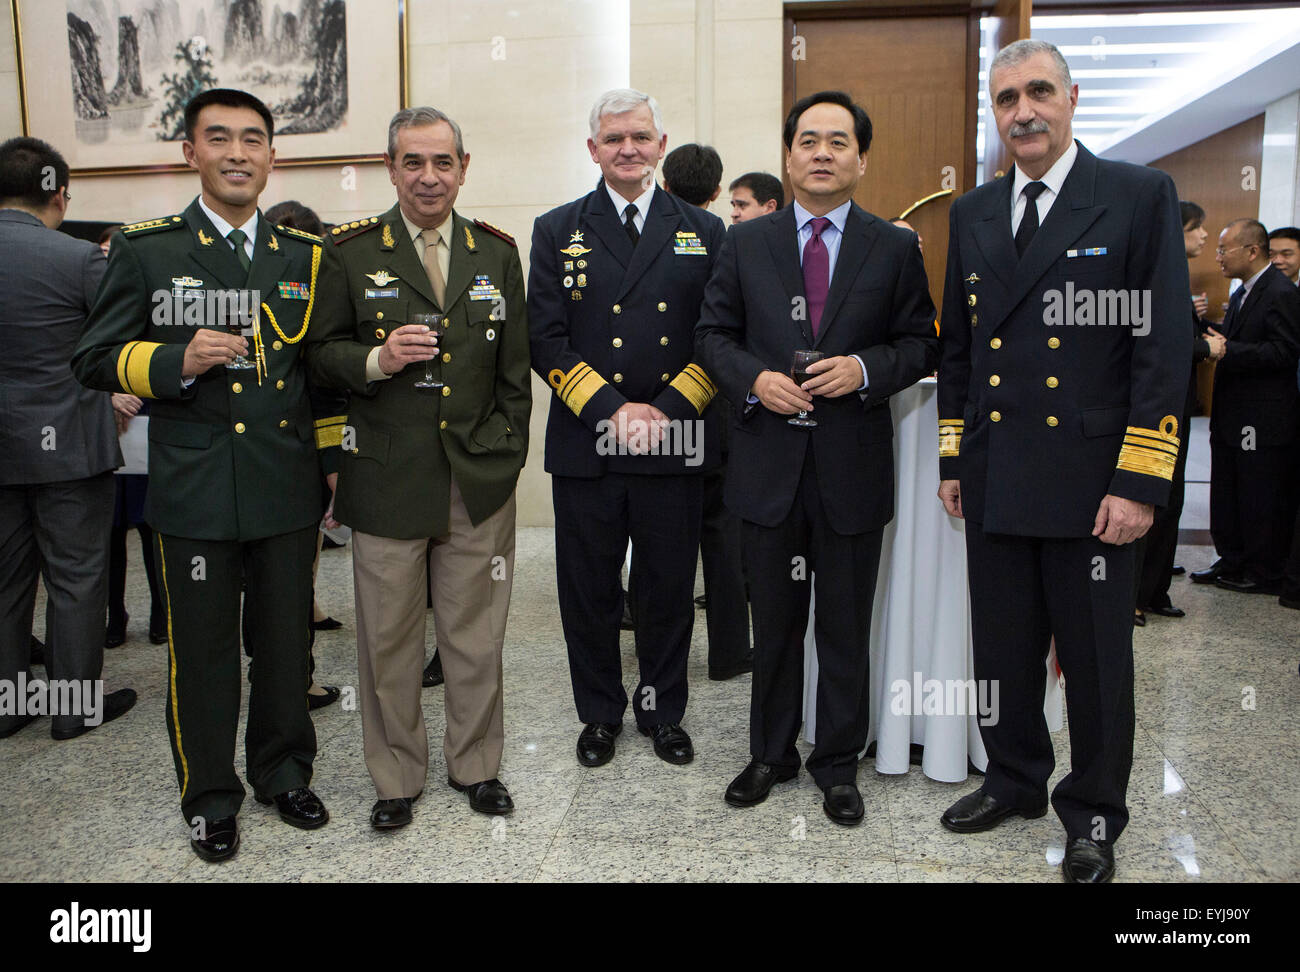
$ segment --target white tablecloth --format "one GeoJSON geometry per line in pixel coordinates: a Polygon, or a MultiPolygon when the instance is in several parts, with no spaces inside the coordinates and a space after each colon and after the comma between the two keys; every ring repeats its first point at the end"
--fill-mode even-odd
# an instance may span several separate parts
{"type": "MultiPolygon", "coordinates": [[[[944,687],[973,679],[973,658],[963,522],[947,516],[938,498],[937,395],[935,379],[927,379],[892,397],[896,484],[895,519],[885,528],[872,618],[870,681],[871,698],[868,743],[876,741],[875,769],[880,773],[901,774],[909,770],[910,744],[924,745],[922,768],[926,776],[948,783],[967,779],[968,760],[983,771],[988,761],[980,736],[978,712],[933,714],[916,711],[915,702],[935,693],[934,678],[944,687]]],[[[804,737],[810,742],[815,739],[817,666],[814,637],[814,618],[811,610],[805,641],[804,737]]],[[[1052,732],[1062,727],[1062,694],[1053,656],[1047,660],[1045,714],[1052,732]]]]}

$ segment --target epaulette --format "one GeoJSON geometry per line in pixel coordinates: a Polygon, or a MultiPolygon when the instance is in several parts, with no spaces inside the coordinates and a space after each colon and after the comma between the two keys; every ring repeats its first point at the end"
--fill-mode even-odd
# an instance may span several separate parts
{"type": "Polygon", "coordinates": [[[164,229],[176,228],[184,222],[181,215],[173,215],[168,217],[161,217],[129,224],[122,226],[120,230],[124,235],[131,236],[139,235],[164,229]]]}
{"type": "Polygon", "coordinates": [[[316,245],[322,245],[324,241],[323,238],[314,234],[291,227],[276,224],[275,229],[282,234],[294,238],[316,245]]]}
{"type": "Polygon", "coordinates": [[[481,219],[475,219],[474,224],[479,227],[505,241],[512,246],[518,247],[514,237],[497,227],[481,219]]]}
{"type": "Polygon", "coordinates": [[[374,216],[363,219],[339,224],[330,229],[330,236],[334,243],[338,244],[359,235],[376,227],[379,223],[379,217],[374,216]]]}

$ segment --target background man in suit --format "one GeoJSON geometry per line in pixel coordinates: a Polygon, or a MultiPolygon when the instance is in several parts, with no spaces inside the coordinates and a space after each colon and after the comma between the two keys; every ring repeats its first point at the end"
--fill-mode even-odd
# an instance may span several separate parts
{"type": "Polygon", "coordinates": [[[275,804],[282,821],[309,830],[329,821],[324,805],[309,787],[317,743],[306,700],[312,563],[321,508],[317,447],[336,451],[342,416],[314,416],[299,355],[310,321],[323,240],[264,220],[256,205],[274,162],[272,115],[262,102],[244,91],[211,88],[186,105],[184,157],[200,177],[201,193],[183,213],[125,226],[112,245],[107,273],[72,362],[75,375],[85,385],[151,400],[147,511],[167,605],[169,641],[168,729],[192,850],[205,861],[231,858],[240,844],[236,820],[245,792],[233,765],[241,692],[240,591],[248,636],[254,639],[246,744],[248,780],[259,803],[275,804]],[[260,340],[227,332],[230,319],[249,318],[260,313],[260,340]],[[228,368],[239,354],[258,367],[228,368]]]}
{"type": "Polygon", "coordinates": [[[1065,676],[1073,766],[1051,797],[1067,831],[1064,878],[1080,882],[1109,881],[1114,873],[1113,843],[1128,821],[1125,799],[1134,731],[1132,644],[1135,540],[1150,528],[1154,507],[1166,503],[1178,449],[1191,355],[1186,309],[1189,281],[1174,183],[1158,170],[1098,159],[1073,140],[1071,121],[1079,94],[1060,51],[1045,42],[1023,39],[1001,50],[991,65],[989,87],[999,134],[1016,163],[1011,172],[954,202],[941,323],[942,357],[939,373],[940,496],[949,515],[965,518],[976,679],[998,683],[1001,701],[997,724],[980,727],[990,760],[983,786],[945,811],[942,825],[960,834],[990,829],[1008,816],[1045,815],[1053,751],[1043,712],[1043,666],[1052,638],[1065,676]],[[1098,294],[1124,293],[1127,313],[1108,300],[1102,327],[1098,294]]]}
{"type": "Polygon", "coordinates": [[[665,156],[663,164],[664,189],[676,197],[696,206],[706,209],[720,194],[723,165],[719,154],[713,147],[694,143],[688,143],[675,148],[665,156]]]}
{"type": "MultiPolygon", "coordinates": [[[[105,258],[97,246],[56,232],[68,208],[69,169],[61,155],[44,141],[16,137],[0,146],[0,342],[5,350],[0,362],[3,411],[0,422],[0,549],[0,678],[15,686],[20,672],[30,677],[29,655],[38,570],[44,576],[48,599],[45,663],[48,678],[87,686],[102,678],[109,545],[115,489],[113,472],[121,463],[109,395],[79,387],[67,365],[104,272],[105,258]]],[[[69,739],[123,714],[135,703],[135,692],[124,688],[101,698],[101,712],[52,712],[52,736],[69,739]]],[[[0,715],[0,739],[11,735],[38,717],[28,711],[0,715]]]]}
{"type": "Polygon", "coordinates": [[[516,481],[526,458],[531,395],[522,269],[512,237],[481,221],[470,223],[452,209],[470,163],[458,125],[439,110],[406,108],[391,119],[385,162],[399,201],[385,214],[335,227],[319,294],[321,327],[306,352],[315,379],[352,392],[347,424],[355,439],[345,453],[332,513],[326,520],[352,526],[361,705],[367,765],[379,795],[370,818],[375,829],[393,829],[411,822],[411,805],[425,787],[429,747],[420,703],[426,616],[426,550],[433,539],[429,562],[438,646],[445,672],[446,729],[444,741],[448,783],[482,813],[505,814],[514,808],[507,788],[497,779],[504,743],[501,658],[514,570],[516,481]],[[411,318],[416,314],[442,314],[447,326],[441,339],[411,318]],[[433,368],[442,387],[418,387],[433,368]]]}
{"type": "Polygon", "coordinates": [[[1288,278],[1293,285],[1300,285],[1300,228],[1290,226],[1277,228],[1268,233],[1270,263],[1288,278]]]}
{"type": "Polygon", "coordinates": [[[618,88],[601,95],[590,113],[589,153],[603,175],[594,191],[535,220],[528,295],[533,369],[555,390],[547,423],[545,464],[553,479],[558,594],[578,715],[584,725],[576,747],[580,764],[595,767],[610,761],[628,699],[623,685],[619,649],[619,568],[631,538],[635,634],[641,677],[633,698],[637,729],[651,737],[658,757],[680,765],[694,758],[690,737],[680,724],[687,702],[686,666],[694,614],[692,596],[701,517],[701,416],[715,393],[711,379],[693,359],[693,332],[707,280],[725,231],[720,219],[657,188],[653,175],[667,143],[656,101],[642,92],[618,88]]]}
{"type": "Polygon", "coordinates": [[[1296,508],[1294,489],[1296,474],[1295,449],[1300,439],[1300,394],[1295,380],[1300,355],[1300,292],[1269,259],[1267,233],[1259,221],[1242,218],[1229,223],[1220,234],[1216,256],[1225,277],[1244,281],[1231,296],[1222,326],[1207,331],[1216,366],[1210,426],[1211,458],[1211,532],[1219,560],[1208,569],[1192,573],[1195,582],[1211,580],[1218,586],[1235,592],[1279,594],[1296,508]]]}
{"type": "Polygon", "coordinates": [[[815,571],[817,603],[817,741],[807,767],[825,794],[823,809],[836,823],[857,824],[865,811],[856,785],[857,763],[867,739],[870,617],[884,525],[893,517],[892,419],[887,399],[934,368],[937,344],[924,266],[910,235],[856,206],[851,198],[865,167],[872,134],[870,117],[843,92],[827,91],[801,98],[786,117],[784,134],[794,207],[732,227],[708,288],[697,334],[700,357],[741,417],[732,435],[726,504],[742,518],[743,545],[754,619],[754,657],[749,764],[727,789],[725,799],[733,806],[751,806],[764,800],[774,783],[797,775],[800,759],[795,744],[802,716],[803,644],[809,609],[809,571],[815,571]],[[811,348],[825,353],[801,387],[788,376],[794,351],[811,348]],[[817,420],[814,428],[795,427],[787,417],[802,409],[817,420]]]}
{"type": "Polygon", "coordinates": [[[784,207],[784,190],[780,179],[766,172],[751,172],[738,177],[729,186],[731,210],[731,220],[733,224],[741,222],[774,212],[784,207]]]}

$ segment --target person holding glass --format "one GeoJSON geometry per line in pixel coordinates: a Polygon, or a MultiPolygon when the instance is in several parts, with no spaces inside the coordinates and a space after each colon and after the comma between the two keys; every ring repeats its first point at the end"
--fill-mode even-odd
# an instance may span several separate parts
{"type": "Polygon", "coordinates": [[[727,804],[744,808],[764,801],[775,783],[796,777],[801,761],[795,745],[802,719],[804,636],[809,612],[810,578],[816,573],[818,685],[816,744],[806,766],[824,793],[823,810],[836,824],[857,825],[865,813],[856,783],[857,763],[868,733],[869,633],[883,529],[893,516],[893,428],[888,399],[933,371],[937,358],[935,312],[915,237],[856,206],[852,197],[866,166],[873,131],[867,112],[843,92],[826,90],[795,103],[785,121],[786,166],[795,194],[793,206],[731,227],[708,285],[695,340],[702,363],[737,410],[737,433],[732,435],[725,502],[740,517],[754,624],[754,661],[750,729],[750,763],[725,791],[727,804]]]}
{"type": "Polygon", "coordinates": [[[364,752],[378,798],[369,819],[375,830],[396,829],[411,822],[413,804],[425,787],[429,749],[420,701],[426,626],[426,577],[430,577],[437,643],[445,674],[446,729],[443,744],[448,785],[467,794],[472,809],[487,814],[508,814],[514,803],[498,776],[504,743],[501,657],[514,567],[516,481],[526,458],[531,397],[527,319],[521,263],[512,237],[482,221],[468,221],[452,209],[471,161],[457,123],[436,108],[402,109],[390,123],[385,161],[398,201],[387,213],[337,225],[331,231],[317,301],[321,331],[310,336],[307,358],[313,381],[352,393],[343,434],[343,463],[325,526],[351,526],[364,752]]]}

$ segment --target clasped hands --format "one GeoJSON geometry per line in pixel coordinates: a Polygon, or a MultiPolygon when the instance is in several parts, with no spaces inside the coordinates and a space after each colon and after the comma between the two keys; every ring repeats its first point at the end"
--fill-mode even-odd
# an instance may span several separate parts
{"type": "Polygon", "coordinates": [[[812,411],[814,394],[829,398],[841,397],[862,387],[862,368],[857,359],[851,356],[833,356],[808,364],[807,371],[814,376],[799,386],[786,374],[770,370],[762,371],[755,380],[751,392],[768,410],[781,415],[790,415],[800,411],[812,411]]]}

